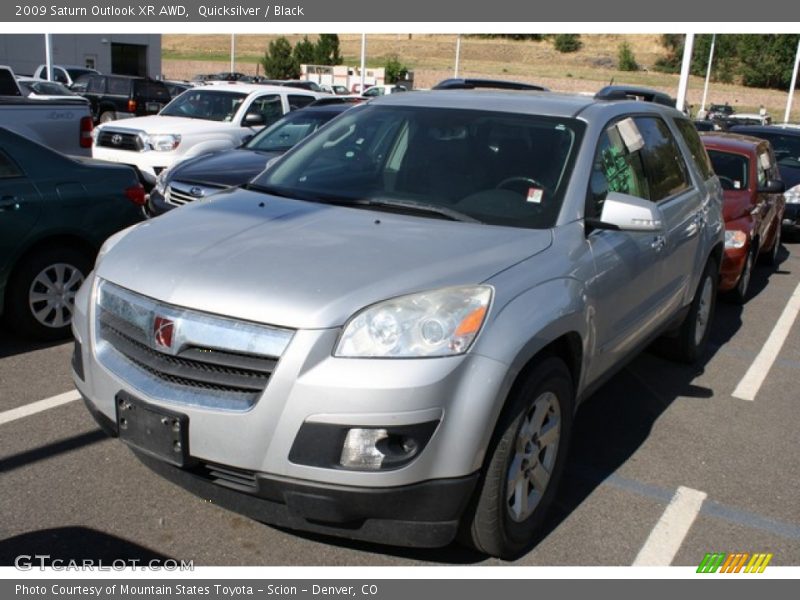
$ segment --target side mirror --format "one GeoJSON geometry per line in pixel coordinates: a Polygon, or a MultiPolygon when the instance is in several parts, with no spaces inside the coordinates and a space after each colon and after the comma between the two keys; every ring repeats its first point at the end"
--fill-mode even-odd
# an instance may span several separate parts
{"type": "Polygon", "coordinates": [[[602,208],[602,213],[599,219],[586,219],[587,224],[595,228],[628,231],[653,232],[662,230],[662,214],[655,203],[630,195],[617,192],[608,192],[602,208]]]}
{"type": "Polygon", "coordinates": [[[766,193],[773,194],[784,193],[786,188],[784,182],[780,180],[767,180],[766,184],[758,188],[758,193],[766,193]]]}
{"type": "Polygon", "coordinates": [[[243,126],[248,127],[265,126],[265,120],[262,114],[258,113],[247,113],[243,120],[243,126]]]}

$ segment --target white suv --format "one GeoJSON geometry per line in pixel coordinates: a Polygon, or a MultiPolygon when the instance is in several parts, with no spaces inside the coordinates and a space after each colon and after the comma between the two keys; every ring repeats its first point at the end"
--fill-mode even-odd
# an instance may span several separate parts
{"type": "Polygon", "coordinates": [[[304,107],[318,98],[320,94],[304,90],[275,86],[251,85],[232,83],[227,85],[207,86],[190,89],[178,96],[157,115],[128,119],[122,123],[114,122],[99,126],[94,132],[93,157],[105,160],[133,165],[147,184],[154,185],[159,174],[178,160],[211,152],[237,147],[263,127],[272,123],[292,110],[304,107]]]}

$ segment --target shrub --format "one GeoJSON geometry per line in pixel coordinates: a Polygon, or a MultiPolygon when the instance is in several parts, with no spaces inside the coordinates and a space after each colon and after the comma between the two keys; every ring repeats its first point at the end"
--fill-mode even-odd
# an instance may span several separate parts
{"type": "Polygon", "coordinates": [[[618,69],[621,71],[637,71],[639,68],[632,50],[627,42],[623,41],[619,46],[618,53],[618,69]]]}
{"type": "Polygon", "coordinates": [[[561,53],[569,53],[578,51],[582,46],[579,34],[557,34],[554,38],[554,48],[561,53]]]}

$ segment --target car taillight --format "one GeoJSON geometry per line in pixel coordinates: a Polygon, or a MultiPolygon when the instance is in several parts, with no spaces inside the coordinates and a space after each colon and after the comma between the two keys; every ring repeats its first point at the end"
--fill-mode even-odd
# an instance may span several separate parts
{"type": "Polygon", "coordinates": [[[136,100],[130,99],[128,101],[128,112],[135,112],[137,108],[137,104],[136,100]]]}
{"type": "Polygon", "coordinates": [[[125,196],[133,203],[138,206],[143,206],[146,204],[146,200],[144,187],[140,184],[136,184],[135,186],[132,186],[125,189],[125,196]]]}
{"type": "Polygon", "coordinates": [[[80,135],[79,143],[82,148],[92,148],[92,139],[93,121],[91,116],[86,116],[81,118],[79,127],[80,135]]]}

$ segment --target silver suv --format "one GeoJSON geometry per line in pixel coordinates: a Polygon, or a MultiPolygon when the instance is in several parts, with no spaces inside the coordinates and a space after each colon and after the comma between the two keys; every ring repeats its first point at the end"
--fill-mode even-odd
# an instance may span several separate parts
{"type": "Polygon", "coordinates": [[[592,391],[656,337],[666,333],[677,357],[691,362],[703,353],[713,311],[723,239],[720,186],[692,124],[676,110],[643,102],[529,92],[437,91],[392,95],[352,109],[305,140],[249,184],[110,237],[76,300],[74,380],[95,418],[110,434],[119,436],[151,469],[212,502],[265,522],[292,528],[398,545],[442,546],[459,536],[485,553],[509,558],[526,549],[544,518],[563,473],[576,408],[592,391]]]}

